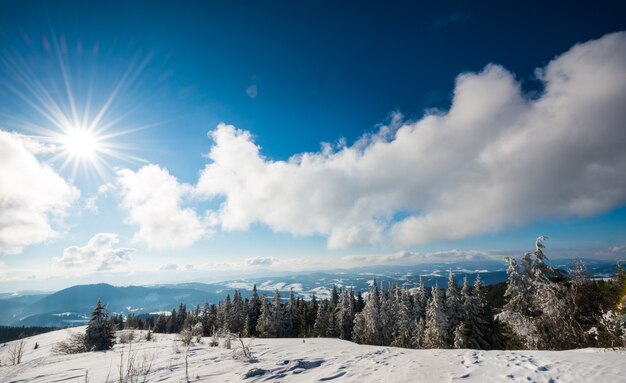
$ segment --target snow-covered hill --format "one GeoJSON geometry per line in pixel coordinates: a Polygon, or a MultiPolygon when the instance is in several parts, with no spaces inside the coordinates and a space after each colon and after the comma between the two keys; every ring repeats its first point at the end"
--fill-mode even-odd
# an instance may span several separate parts
{"type": "MultiPolygon", "coordinates": [[[[202,343],[187,348],[182,346],[175,335],[156,334],[156,341],[144,341],[145,332],[135,331],[139,339],[131,344],[117,344],[112,351],[67,355],[54,355],[50,349],[55,343],[66,339],[71,332],[84,331],[84,327],[57,331],[27,338],[22,363],[16,366],[8,365],[9,351],[17,342],[0,345],[0,382],[106,382],[119,382],[120,363],[124,371],[128,370],[130,354],[136,370],[149,369],[145,382],[185,382],[187,354],[189,380],[211,382],[307,382],[326,381],[349,382],[592,382],[626,382],[626,351],[591,349],[568,351],[485,351],[463,350],[415,350],[387,347],[363,346],[335,339],[255,339],[251,341],[252,361],[238,358],[238,345],[233,341],[231,350],[209,346],[210,338],[203,338],[202,343]],[[34,350],[35,342],[40,346],[34,350]]],[[[139,376],[138,382],[144,381],[144,376],[139,376]]]]}

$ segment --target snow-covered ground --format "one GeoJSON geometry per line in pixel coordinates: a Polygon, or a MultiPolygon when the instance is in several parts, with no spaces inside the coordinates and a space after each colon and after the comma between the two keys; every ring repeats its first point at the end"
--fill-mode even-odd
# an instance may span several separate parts
{"type": "MultiPolygon", "coordinates": [[[[133,355],[136,366],[152,362],[146,382],[185,382],[185,353],[188,357],[188,375],[190,381],[225,382],[309,382],[326,381],[349,382],[590,382],[626,382],[626,351],[591,349],[568,351],[485,351],[463,350],[415,350],[387,347],[362,346],[350,342],[333,339],[255,339],[251,341],[251,350],[256,360],[244,360],[236,358],[238,344],[232,342],[232,350],[208,346],[210,338],[203,338],[202,343],[189,347],[188,351],[176,339],[175,335],[156,334],[156,341],[146,342],[143,338],[145,332],[136,331],[142,340],[131,344],[117,344],[112,351],[67,355],[54,355],[50,350],[55,343],[67,338],[70,332],[84,331],[84,327],[58,331],[27,338],[22,364],[15,366],[7,365],[9,358],[8,351],[16,342],[0,345],[0,382],[105,382],[119,382],[120,361],[125,369],[128,365],[128,356],[133,355]],[[33,349],[36,342],[40,348],[33,349]]],[[[142,376],[137,381],[144,381],[142,376]]]]}

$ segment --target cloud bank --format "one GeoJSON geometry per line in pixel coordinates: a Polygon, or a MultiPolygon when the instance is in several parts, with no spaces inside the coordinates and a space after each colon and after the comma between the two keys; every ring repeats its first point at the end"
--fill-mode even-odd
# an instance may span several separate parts
{"type": "Polygon", "coordinates": [[[214,143],[208,154],[209,162],[202,171],[196,187],[178,184],[167,172],[153,164],[136,173],[126,170],[119,173],[125,191],[124,204],[130,211],[129,220],[141,226],[136,238],[157,243],[188,244],[200,238],[208,228],[193,211],[179,208],[181,194],[189,193],[200,199],[224,199],[214,221],[224,231],[245,230],[256,221],[268,225],[272,230],[297,235],[325,235],[330,249],[385,242],[398,247],[465,238],[525,225],[537,220],[593,216],[626,204],[626,46],[626,33],[620,32],[575,46],[536,72],[545,90],[534,99],[525,95],[514,75],[499,65],[489,64],[480,73],[464,73],[457,77],[451,109],[430,112],[418,121],[406,122],[396,116],[376,134],[366,135],[351,146],[324,146],[320,152],[296,154],[286,162],[266,159],[250,133],[222,123],[210,135],[214,143]],[[142,181],[130,182],[140,176],[142,181]]]}
{"type": "Polygon", "coordinates": [[[68,183],[49,166],[39,161],[36,155],[49,153],[53,151],[53,147],[43,145],[34,140],[21,135],[0,130],[0,253],[11,254],[20,254],[26,246],[42,242],[58,235],[52,224],[61,218],[74,201],[78,199],[80,193],[74,186],[68,183]]]}

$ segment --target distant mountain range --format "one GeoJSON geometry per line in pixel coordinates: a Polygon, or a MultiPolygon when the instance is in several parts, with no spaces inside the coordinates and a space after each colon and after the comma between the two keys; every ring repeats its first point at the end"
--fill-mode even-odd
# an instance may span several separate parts
{"type": "MultiPolygon", "coordinates": [[[[389,267],[380,266],[331,272],[322,272],[278,275],[270,277],[258,277],[223,281],[216,283],[189,283],[120,287],[107,284],[77,285],[49,294],[33,291],[20,293],[0,294],[0,325],[65,327],[84,324],[88,319],[92,308],[98,299],[107,304],[110,312],[124,315],[170,311],[181,303],[186,304],[188,308],[208,302],[215,303],[233,293],[235,289],[240,289],[244,297],[248,297],[254,283],[261,294],[272,294],[275,289],[282,291],[284,299],[290,290],[308,299],[314,295],[320,298],[328,297],[333,285],[350,287],[357,291],[367,291],[374,279],[379,283],[389,284],[393,282],[409,287],[416,287],[421,277],[426,286],[447,287],[448,270],[452,270],[457,281],[461,283],[466,275],[472,284],[479,272],[485,285],[506,281],[505,265],[500,262],[467,262],[460,264],[434,264],[403,267],[399,266],[389,267]]],[[[591,277],[608,277],[615,273],[615,264],[611,261],[585,260],[591,277]]],[[[560,260],[553,262],[554,266],[564,268],[574,260],[560,260]]]]}

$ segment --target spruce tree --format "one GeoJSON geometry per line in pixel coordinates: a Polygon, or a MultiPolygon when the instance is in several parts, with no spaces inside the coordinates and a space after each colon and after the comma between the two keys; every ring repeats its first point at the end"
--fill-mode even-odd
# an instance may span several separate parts
{"type": "Polygon", "coordinates": [[[289,298],[287,305],[285,309],[285,328],[284,332],[286,337],[297,337],[298,327],[298,320],[297,305],[294,293],[293,288],[291,288],[289,298]]]}
{"type": "Polygon", "coordinates": [[[257,290],[256,284],[254,284],[249,302],[248,303],[246,320],[247,322],[248,333],[245,335],[250,337],[258,335],[256,330],[258,319],[260,315],[261,309],[261,301],[258,295],[257,290]]]}
{"type": "Polygon", "coordinates": [[[415,326],[412,337],[411,342],[414,348],[421,349],[425,348],[425,344],[424,342],[425,338],[426,326],[424,318],[420,318],[415,322],[415,326]]]}
{"type": "Polygon", "coordinates": [[[285,322],[286,324],[285,315],[285,311],[282,305],[280,291],[275,288],[271,311],[272,313],[272,320],[271,325],[270,332],[273,337],[281,337],[285,336],[285,322]]]}
{"type": "Polygon", "coordinates": [[[453,345],[455,349],[460,349],[467,348],[468,346],[467,341],[467,337],[466,328],[464,323],[461,323],[455,328],[454,333],[454,338],[453,345]]]}
{"type": "MultiPolygon", "coordinates": [[[[484,315],[484,307],[486,304],[483,294],[479,274],[476,280],[474,291],[470,288],[467,277],[465,277],[463,287],[461,293],[464,317],[463,321],[464,327],[463,329],[465,337],[464,339],[463,348],[484,349],[489,347],[489,342],[487,341],[488,323],[484,315]]],[[[455,347],[457,337],[455,332],[455,347]]]]}
{"type": "Polygon", "coordinates": [[[269,302],[265,294],[261,296],[260,314],[257,323],[256,330],[257,336],[264,338],[268,338],[272,336],[271,331],[272,321],[272,317],[269,302]]]}
{"type": "Polygon", "coordinates": [[[85,339],[85,344],[87,348],[93,351],[107,350],[112,348],[115,343],[115,329],[113,324],[108,315],[106,307],[104,307],[99,299],[95,306],[86,330],[85,339]]]}
{"type": "Polygon", "coordinates": [[[315,336],[320,337],[327,337],[328,328],[329,322],[328,324],[329,300],[327,299],[322,299],[319,303],[316,317],[313,329],[315,336]]]}
{"type": "Polygon", "coordinates": [[[391,345],[397,347],[410,347],[411,343],[412,333],[411,324],[413,321],[411,314],[411,308],[409,304],[409,300],[404,297],[408,297],[408,292],[404,289],[397,300],[398,311],[396,315],[396,322],[395,331],[391,345]]]}
{"type": "Polygon", "coordinates": [[[420,275],[419,285],[415,292],[413,305],[414,309],[414,315],[416,319],[423,318],[425,317],[425,312],[427,304],[428,298],[427,292],[426,290],[421,276],[420,275]]]}
{"type": "Polygon", "coordinates": [[[448,319],[449,331],[448,335],[450,340],[454,340],[454,331],[458,325],[462,322],[463,318],[461,299],[458,286],[451,269],[449,272],[448,285],[446,291],[445,304],[445,308],[448,319]]]}
{"type": "Polygon", "coordinates": [[[431,294],[426,311],[426,328],[424,338],[424,344],[425,348],[435,348],[442,349],[449,347],[447,339],[448,333],[448,319],[445,312],[439,289],[434,286],[431,290],[431,294]]]}
{"type": "Polygon", "coordinates": [[[342,289],[340,294],[338,306],[336,313],[336,321],[338,328],[338,335],[340,339],[351,339],[352,335],[352,330],[354,319],[354,311],[353,302],[352,291],[348,292],[346,289],[342,289]]]}
{"type": "Polygon", "coordinates": [[[372,286],[365,302],[364,308],[362,312],[363,318],[363,326],[364,328],[362,338],[362,342],[366,344],[377,345],[382,345],[380,312],[381,306],[380,292],[378,289],[376,281],[374,279],[372,286]]]}

